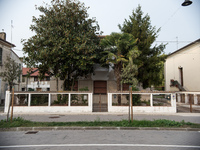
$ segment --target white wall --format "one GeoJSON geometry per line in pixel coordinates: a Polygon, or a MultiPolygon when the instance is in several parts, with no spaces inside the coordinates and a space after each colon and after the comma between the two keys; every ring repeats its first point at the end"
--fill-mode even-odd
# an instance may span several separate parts
{"type": "Polygon", "coordinates": [[[178,88],[172,87],[170,87],[170,81],[171,79],[176,80],[180,83],[180,72],[179,67],[182,67],[183,69],[183,87],[188,91],[200,91],[200,43],[196,43],[192,45],[191,45],[180,51],[178,51],[175,53],[167,57],[165,64],[165,85],[166,91],[178,91],[178,88]]]}

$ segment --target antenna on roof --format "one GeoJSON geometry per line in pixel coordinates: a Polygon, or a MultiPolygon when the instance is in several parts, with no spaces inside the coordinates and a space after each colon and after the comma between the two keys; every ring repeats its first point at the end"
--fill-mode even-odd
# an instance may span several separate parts
{"type": "Polygon", "coordinates": [[[13,20],[11,20],[11,44],[12,42],[12,32],[13,24],[13,20]]]}

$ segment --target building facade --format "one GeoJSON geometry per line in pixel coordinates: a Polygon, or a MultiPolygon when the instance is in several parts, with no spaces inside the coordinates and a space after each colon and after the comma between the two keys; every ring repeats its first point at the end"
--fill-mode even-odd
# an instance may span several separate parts
{"type": "Polygon", "coordinates": [[[170,54],[167,58],[165,64],[165,87],[166,91],[200,91],[200,39],[197,40],[176,51],[170,54]]]}
{"type": "Polygon", "coordinates": [[[21,87],[21,91],[50,91],[50,76],[47,74],[44,75],[46,76],[42,79],[39,78],[39,72],[38,68],[23,68],[22,71],[22,78],[21,87]]]}
{"type": "MultiPolygon", "coordinates": [[[[14,60],[15,60],[16,63],[18,63],[20,68],[22,68],[22,62],[15,52],[11,49],[16,46],[15,45],[7,41],[6,40],[6,33],[2,32],[0,34],[0,72],[4,72],[5,70],[4,62],[6,61],[7,57],[9,57],[14,60]]],[[[8,87],[8,83],[4,82],[1,76],[0,78],[0,101],[1,99],[0,103],[4,103],[3,102],[5,98],[5,94],[6,90],[10,89],[8,87]]],[[[18,91],[20,90],[20,85],[21,79],[22,77],[20,76],[18,81],[16,81],[14,82],[19,84],[15,85],[15,90],[18,91]]]]}

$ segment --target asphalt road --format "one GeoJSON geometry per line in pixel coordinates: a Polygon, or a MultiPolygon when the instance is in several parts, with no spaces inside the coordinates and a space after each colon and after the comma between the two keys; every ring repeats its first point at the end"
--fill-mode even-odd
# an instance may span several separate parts
{"type": "Polygon", "coordinates": [[[25,134],[28,132],[0,132],[0,149],[11,150],[80,150],[78,149],[85,150],[98,150],[102,149],[107,150],[148,150],[193,150],[200,149],[200,141],[199,143],[200,136],[200,132],[196,131],[149,131],[141,130],[143,131],[111,130],[102,130],[104,131],[96,130],[66,130],[64,131],[40,131],[34,134],[25,134]]]}

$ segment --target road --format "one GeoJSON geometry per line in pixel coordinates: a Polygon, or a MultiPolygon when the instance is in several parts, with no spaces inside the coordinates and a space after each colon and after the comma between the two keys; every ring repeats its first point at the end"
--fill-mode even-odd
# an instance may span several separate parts
{"type": "Polygon", "coordinates": [[[102,149],[107,150],[123,150],[121,149],[128,150],[161,150],[193,150],[200,149],[200,141],[199,143],[200,136],[200,132],[196,131],[168,131],[140,130],[142,131],[134,130],[91,130],[65,130],[63,131],[40,131],[34,134],[25,134],[28,132],[0,132],[0,149],[11,150],[80,150],[87,150],[89,149],[94,150],[98,150],[102,149]]]}

